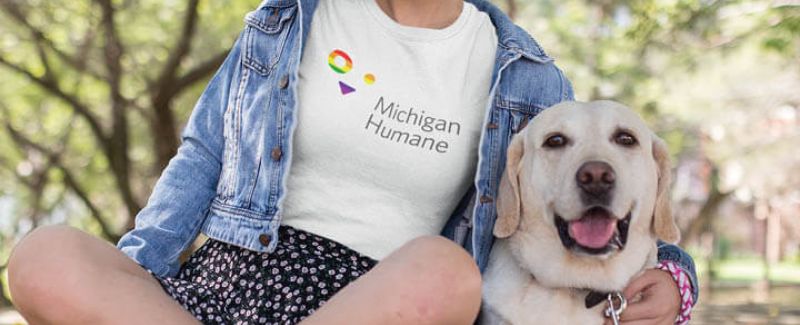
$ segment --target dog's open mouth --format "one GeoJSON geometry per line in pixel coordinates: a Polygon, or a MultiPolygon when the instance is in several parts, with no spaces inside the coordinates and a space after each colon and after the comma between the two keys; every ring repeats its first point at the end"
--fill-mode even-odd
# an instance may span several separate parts
{"type": "Polygon", "coordinates": [[[561,216],[555,214],[555,222],[562,244],[567,248],[581,251],[589,254],[596,255],[608,253],[614,250],[622,250],[626,244],[631,215],[629,211],[624,219],[619,220],[608,210],[602,207],[592,207],[584,212],[580,219],[569,221],[564,220],[561,216]]]}

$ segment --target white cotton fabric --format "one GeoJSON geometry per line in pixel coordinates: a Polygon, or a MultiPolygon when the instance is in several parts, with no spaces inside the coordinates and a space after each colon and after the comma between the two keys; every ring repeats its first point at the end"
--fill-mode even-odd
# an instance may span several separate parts
{"type": "Polygon", "coordinates": [[[373,0],[322,0],[316,10],[304,49],[299,71],[297,125],[293,137],[293,155],[287,185],[287,194],[282,204],[282,223],[332,239],[374,259],[381,259],[406,242],[418,236],[438,234],[473,179],[476,168],[478,144],[486,109],[497,44],[495,30],[488,16],[466,2],[456,22],[443,29],[416,28],[400,25],[384,13],[373,0]]]}

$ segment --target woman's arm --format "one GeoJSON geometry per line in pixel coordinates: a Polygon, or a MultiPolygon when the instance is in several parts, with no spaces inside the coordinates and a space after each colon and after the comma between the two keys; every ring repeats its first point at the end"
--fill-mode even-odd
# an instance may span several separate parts
{"type": "Polygon", "coordinates": [[[158,276],[170,276],[176,274],[179,268],[178,257],[193,241],[199,232],[212,200],[215,196],[221,170],[224,144],[223,127],[223,115],[229,103],[231,85],[240,73],[240,35],[223,64],[209,83],[198,101],[182,134],[182,142],[175,157],[172,158],[160,177],[144,209],[140,211],[136,217],[135,228],[123,236],[117,246],[128,256],[158,276]]]}

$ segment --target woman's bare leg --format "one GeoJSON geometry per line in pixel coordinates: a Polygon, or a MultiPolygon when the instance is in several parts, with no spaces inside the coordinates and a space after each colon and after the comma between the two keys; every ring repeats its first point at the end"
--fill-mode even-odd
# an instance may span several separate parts
{"type": "Polygon", "coordinates": [[[318,310],[303,322],[304,325],[320,324],[472,324],[478,313],[481,299],[480,290],[481,284],[479,271],[475,263],[465,250],[445,238],[430,236],[416,239],[403,246],[384,259],[371,270],[336,294],[318,310]]]}
{"type": "Polygon", "coordinates": [[[198,324],[196,320],[176,302],[165,293],[156,280],[143,269],[113,246],[99,239],[75,229],[63,226],[50,226],[36,229],[18,244],[10,257],[8,271],[10,288],[13,300],[20,313],[32,324],[198,324]]]}

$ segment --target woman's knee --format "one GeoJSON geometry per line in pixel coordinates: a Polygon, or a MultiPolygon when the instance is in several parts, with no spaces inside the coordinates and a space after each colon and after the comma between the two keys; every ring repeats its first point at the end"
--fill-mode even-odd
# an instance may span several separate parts
{"type": "Polygon", "coordinates": [[[412,309],[424,323],[453,324],[472,323],[477,315],[480,305],[481,295],[481,279],[479,270],[474,260],[464,249],[446,238],[438,236],[424,236],[411,241],[398,250],[407,260],[409,278],[405,284],[412,293],[412,309]]]}
{"type": "Polygon", "coordinates": [[[87,270],[81,266],[81,242],[86,239],[81,236],[88,236],[80,231],[66,226],[46,226],[36,229],[22,239],[13,250],[8,263],[9,288],[14,302],[23,314],[29,313],[38,315],[44,309],[51,310],[64,306],[66,302],[74,302],[81,297],[80,287],[88,277],[87,270]]]}
{"type": "Polygon", "coordinates": [[[469,253],[464,249],[445,237],[439,236],[423,236],[414,239],[399,249],[409,255],[427,271],[435,273],[439,273],[456,278],[461,278],[467,280],[464,285],[472,285],[480,288],[480,273],[476,263],[469,253]]]}

